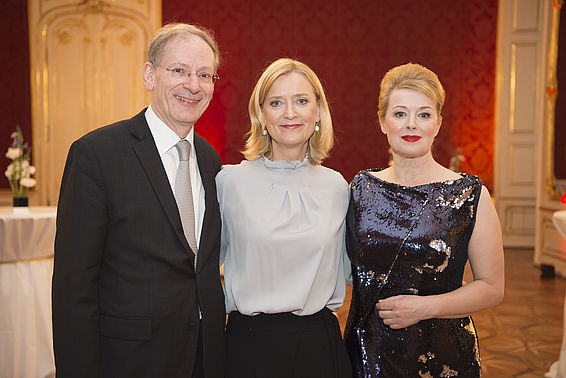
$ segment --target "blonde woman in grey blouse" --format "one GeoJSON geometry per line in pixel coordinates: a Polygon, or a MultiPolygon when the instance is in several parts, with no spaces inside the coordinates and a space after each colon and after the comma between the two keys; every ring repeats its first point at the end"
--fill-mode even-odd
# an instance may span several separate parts
{"type": "Polygon", "coordinates": [[[333,145],[333,132],[330,114],[321,83],[313,71],[303,63],[289,59],[279,59],[267,67],[256,84],[249,102],[251,128],[244,155],[248,159],[237,165],[224,166],[216,178],[223,230],[221,257],[224,262],[226,305],[229,316],[226,331],[227,353],[226,377],[351,377],[351,368],[341,337],[338,322],[333,313],[342,305],[345,295],[345,276],[349,275],[350,266],[345,251],[345,219],[349,198],[348,184],[339,173],[320,165],[333,145]]]}

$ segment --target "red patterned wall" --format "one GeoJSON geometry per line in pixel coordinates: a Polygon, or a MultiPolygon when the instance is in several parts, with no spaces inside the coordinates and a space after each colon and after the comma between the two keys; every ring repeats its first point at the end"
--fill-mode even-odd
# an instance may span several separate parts
{"type": "Polygon", "coordinates": [[[479,175],[490,188],[493,180],[494,93],[497,11],[497,0],[474,0],[464,1],[442,0],[417,1],[411,0],[360,0],[352,3],[339,0],[322,0],[273,2],[268,0],[244,0],[237,2],[218,0],[197,1],[177,0],[162,0],[163,22],[178,21],[198,23],[214,30],[225,61],[219,72],[222,79],[217,85],[215,99],[196,130],[211,139],[227,163],[240,162],[245,133],[248,129],[247,102],[259,73],[270,61],[285,56],[300,59],[312,67],[322,80],[331,106],[338,144],[325,164],[340,171],[349,181],[360,168],[384,167],[388,161],[386,139],[378,129],[376,116],[379,81],[388,68],[411,61],[425,65],[437,73],[447,92],[443,126],[435,146],[435,155],[438,161],[447,165],[452,152],[459,146],[467,159],[461,170],[479,175]]]}
{"type": "Polygon", "coordinates": [[[11,161],[3,155],[12,141],[10,135],[17,125],[21,127],[24,134],[24,140],[31,141],[31,110],[29,54],[27,8],[27,2],[20,0],[2,0],[0,4],[0,35],[4,36],[0,41],[0,49],[3,53],[3,57],[0,61],[0,71],[2,79],[2,89],[0,93],[0,111],[2,122],[0,122],[0,188],[10,188],[9,183],[4,174],[5,169],[11,161]]]}
{"type": "MultiPolygon", "coordinates": [[[[174,20],[198,23],[213,29],[219,42],[224,61],[219,73],[222,78],[216,85],[216,93],[208,111],[197,126],[197,131],[210,139],[221,154],[225,163],[239,162],[248,126],[247,103],[254,84],[261,70],[274,59],[286,56],[300,59],[312,67],[322,80],[332,109],[338,144],[325,164],[340,171],[349,181],[358,170],[369,167],[384,167],[387,162],[387,143],[377,126],[376,114],[379,81],[388,68],[411,61],[420,63],[437,72],[447,91],[443,126],[435,147],[435,155],[441,163],[447,164],[451,153],[460,146],[467,159],[461,170],[477,174],[491,188],[493,171],[495,46],[496,42],[497,0],[474,0],[464,1],[442,0],[360,0],[352,3],[339,0],[284,1],[252,0],[229,2],[222,0],[193,1],[185,0],[162,0],[163,22],[174,20]]],[[[8,146],[10,133],[17,123],[21,125],[28,140],[31,134],[31,108],[29,96],[29,66],[26,6],[22,0],[0,1],[0,15],[4,21],[0,26],[3,35],[11,37],[2,39],[1,51],[10,52],[9,59],[0,60],[4,86],[0,104],[4,122],[0,126],[0,152],[8,146]]],[[[0,188],[8,187],[7,180],[0,174],[0,188]]]]}

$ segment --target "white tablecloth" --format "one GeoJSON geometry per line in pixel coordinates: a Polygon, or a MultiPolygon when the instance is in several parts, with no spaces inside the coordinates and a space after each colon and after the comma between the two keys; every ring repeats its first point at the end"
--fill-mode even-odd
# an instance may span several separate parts
{"type": "Polygon", "coordinates": [[[53,256],[53,248],[55,227],[56,207],[33,207],[27,208],[27,212],[19,213],[15,213],[11,207],[0,207],[0,262],[12,262],[53,256]]]}
{"type": "Polygon", "coordinates": [[[51,282],[53,266],[53,248],[55,229],[56,207],[30,207],[28,213],[13,213],[12,208],[0,208],[0,378],[42,378],[55,376],[52,341],[51,308],[51,282]]]}
{"type": "MultiPolygon", "coordinates": [[[[545,375],[545,377],[550,378],[566,378],[566,295],[565,300],[563,320],[563,336],[561,350],[559,360],[552,364],[550,370],[545,375]]],[[[553,215],[553,221],[556,227],[562,235],[566,238],[566,209],[561,211],[556,211],[553,215]]]]}

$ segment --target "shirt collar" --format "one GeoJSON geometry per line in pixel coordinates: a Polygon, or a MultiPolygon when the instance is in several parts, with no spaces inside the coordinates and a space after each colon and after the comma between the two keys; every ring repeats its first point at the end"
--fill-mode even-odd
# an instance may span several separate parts
{"type": "MultiPolygon", "coordinates": [[[[161,155],[171,149],[180,139],[177,134],[160,119],[155,113],[150,104],[145,113],[145,116],[152,135],[154,139],[158,152],[161,155]]],[[[193,155],[194,147],[194,126],[185,138],[191,145],[191,155],[193,155]]]]}

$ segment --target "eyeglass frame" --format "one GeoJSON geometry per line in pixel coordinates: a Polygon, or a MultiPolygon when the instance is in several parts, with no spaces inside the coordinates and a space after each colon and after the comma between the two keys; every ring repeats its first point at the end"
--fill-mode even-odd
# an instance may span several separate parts
{"type": "MultiPolygon", "coordinates": [[[[181,73],[189,78],[190,78],[192,74],[197,75],[197,81],[199,81],[199,83],[203,84],[200,80],[200,76],[198,75],[205,74],[209,75],[208,73],[204,72],[187,72],[184,68],[180,67],[169,68],[167,67],[162,67],[164,68],[169,72],[173,73],[174,74],[181,74],[181,73]],[[175,72],[178,70],[182,70],[184,72],[175,72]]],[[[220,79],[220,77],[215,73],[214,73],[209,77],[211,77],[211,81],[209,83],[205,82],[204,84],[210,84],[214,85],[216,81],[220,79]]]]}

